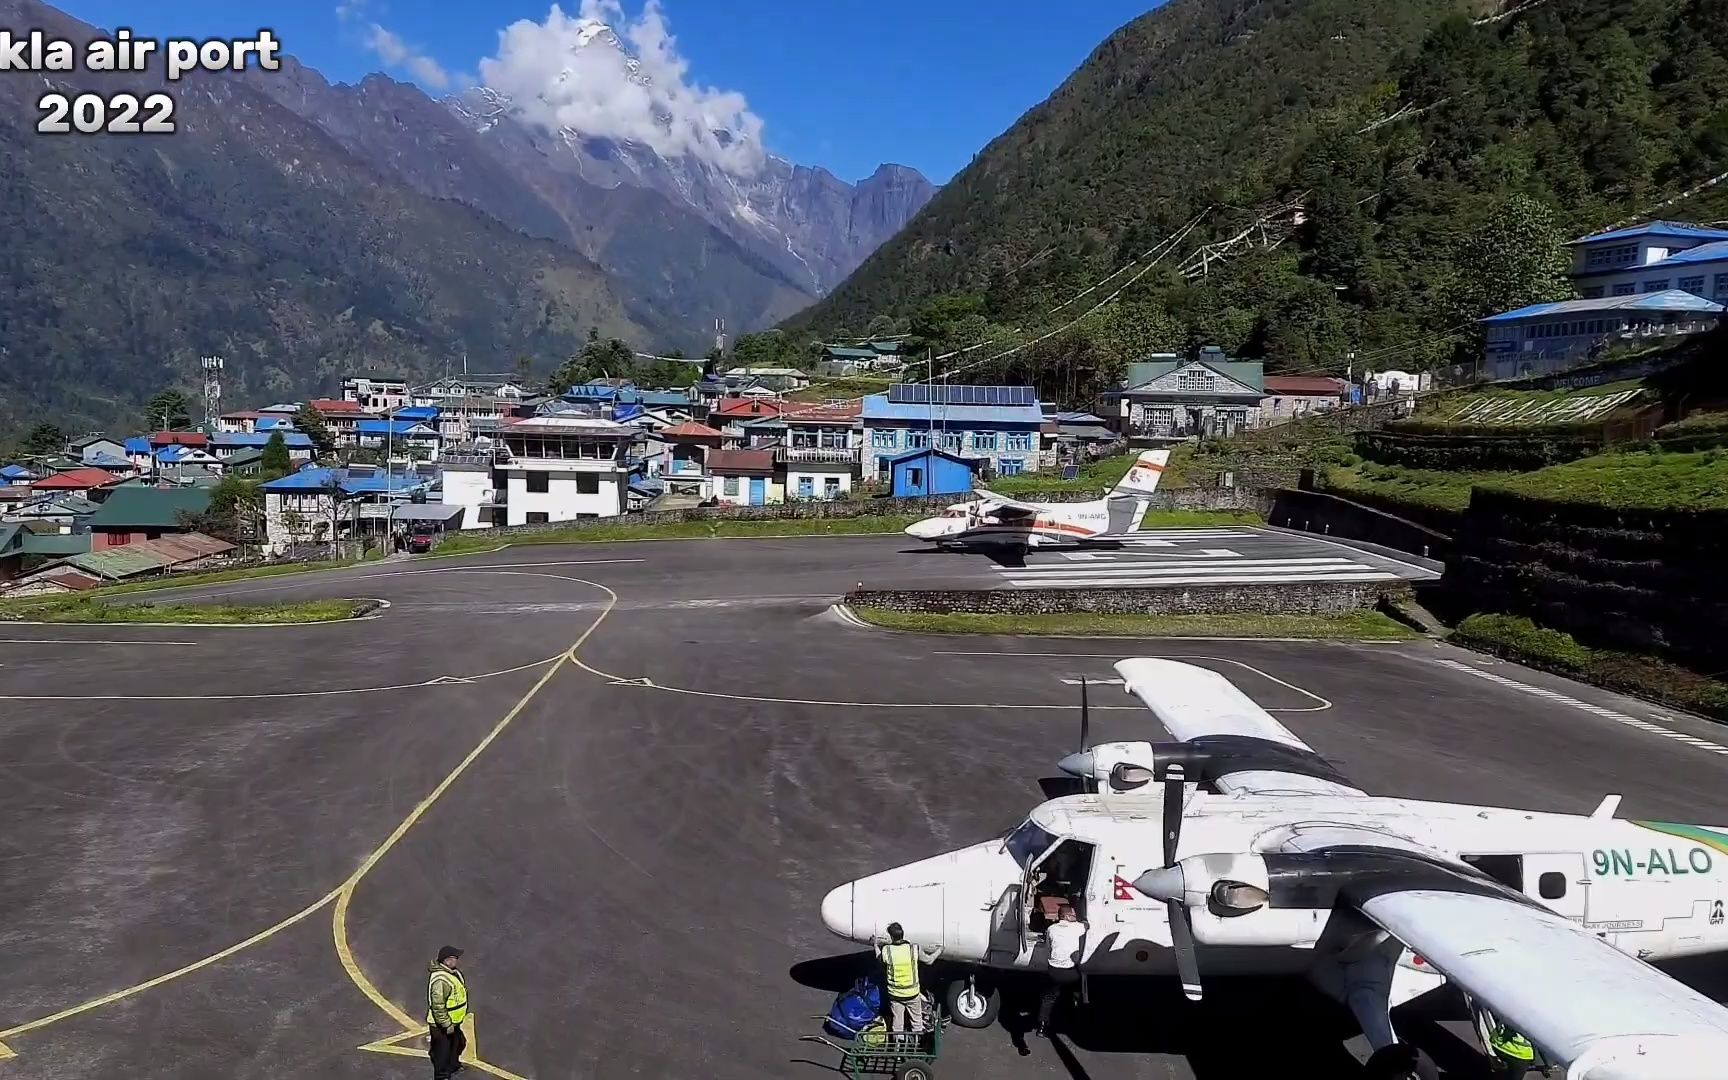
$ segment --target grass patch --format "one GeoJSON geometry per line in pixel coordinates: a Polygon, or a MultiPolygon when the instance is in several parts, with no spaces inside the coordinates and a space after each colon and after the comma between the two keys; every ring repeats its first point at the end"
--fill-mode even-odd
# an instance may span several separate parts
{"type": "Polygon", "coordinates": [[[1460,513],[1468,507],[1472,487],[1486,479],[1504,474],[1412,469],[1400,466],[1364,462],[1353,466],[1330,468],[1324,474],[1324,487],[1347,496],[1353,493],[1374,496],[1385,501],[1431,510],[1460,513]]]}
{"type": "Polygon", "coordinates": [[[1593,648],[1580,643],[1569,634],[1540,626],[1525,617],[1476,613],[1463,620],[1447,638],[1452,642],[1536,668],[1576,678],[1606,688],[1623,691],[1722,720],[1728,720],[1728,684],[1671,663],[1648,655],[1593,648]]]}
{"type": "Polygon", "coordinates": [[[168,623],[196,625],[287,624],[329,621],[358,617],[378,607],[373,601],[334,599],[258,604],[107,604],[86,595],[72,598],[51,597],[0,602],[0,622],[89,623],[93,624],[168,623]]]}
{"type": "Polygon", "coordinates": [[[1100,495],[1107,489],[1114,487],[1125,475],[1141,451],[1101,458],[1082,464],[1075,479],[1069,480],[1062,479],[1059,472],[1038,472],[999,477],[988,485],[990,489],[1006,495],[1018,494],[1033,495],[1043,492],[1089,492],[1100,495]]]}
{"type": "Polygon", "coordinates": [[[812,404],[820,404],[833,399],[848,399],[883,393],[898,379],[894,377],[879,377],[859,376],[834,378],[815,376],[812,385],[786,395],[789,401],[812,404]]]}
{"type": "Polygon", "coordinates": [[[455,554],[493,550],[505,544],[518,545],[585,543],[649,539],[690,539],[790,535],[850,535],[895,533],[927,515],[896,514],[838,518],[818,518],[753,520],[720,519],[654,524],[604,524],[499,536],[480,531],[448,538],[436,547],[436,554],[455,554]]]}
{"type": "Polygon", "coordinates": [[[91,591],[91,595],[108,596],[242,580],[273,577],[359,565],[365,560],[325,560],[312,562],[262,565],[231,570],[173,575],[137,582],[105,586],[91,591]]]}
{"type": "Polygon", "coordinates": [[[1239,637],[1395,641],[1409,640],[1419,635],[1378,611],[1364,611],[1338,616],[1270,615],[1139,615],[1075,613],[1043,615],[1016,615],[969,613],[907,613],[866,606],[851,609],[861,620],[880,627],[914,632],[1004,635],[1101,635],[1132,637],[1239,637]]]}
{"type": "Polygon", "coordinates": [[[1718,449],[1691,453],[1670,453],[1659,451],[1609,453],[1579,460],[1512,477],[1499,476],[1481,486],[1529,498],[1600,505],[1616,509],[1685,510],[1728,510],[1728,451],[1718,449]]]}

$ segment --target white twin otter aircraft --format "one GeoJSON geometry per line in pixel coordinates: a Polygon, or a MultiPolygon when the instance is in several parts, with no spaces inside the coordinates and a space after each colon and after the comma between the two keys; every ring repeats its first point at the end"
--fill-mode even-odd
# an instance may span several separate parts
{"type": "Polygon", "coordinates": [[[1045,801],[1010,835],[852,881],[829,892],[820,911],[831,933],[867,943],[898,921],[914,944],[938,944],[970,973],[945,988],[950,1013],[962,1026],[987,1026],[999,1008],[989,971],[1045,969],[1042,929],[1072,895],[1086,924],[1081,973],[1177,975],[1191,1000],[1202,997],[1201,974],[1303,974],[1352,1011],[1374,1049],[1367,1072],[1378,1077],[1433,1076],[1433,1065],[1395,1036],[1389,1010],[1452,981],[1470,1003],[1480,1031],[1497,1019],[1523,1034],[1569,1080],[1700,1080],[1728,1076],[1728,1010],[1644,961],[1728,951],[1728,830],[1615,818],[1619,796],[1609,795],[1589,817],[1368,796],[1220,674],[1164,658],[1119,661],[1114,668],[1176,741],[1086,744],[1087,709],[1082,685],[1082,749],[1060,763],[1092,792],[1045,801]]]}
{"type": "Polygon", "coordinates": [[[1021,549],[1114,540],[1139,530],[1169,457],[1169,450],[1144,451],[1124,476],[1103,498],[1087,502],[1055,503],[1022,502],[982,489],[975,489],[976,499],[948,506],[942,514],[913,523],[904,530],[907,535],[945,547],[1005,546],[1021,549]]]}

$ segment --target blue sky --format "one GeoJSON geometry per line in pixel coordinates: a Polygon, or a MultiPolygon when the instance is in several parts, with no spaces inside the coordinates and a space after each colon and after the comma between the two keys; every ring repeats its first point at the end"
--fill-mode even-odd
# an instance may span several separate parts
{"type": "MultiPolygon", "coordinates": [[[[1047,95],[1111,32],[1161,0],[1084,0],[1055,8],[1028,0],[661,0],[664,17],[693,84],[738,92],[760,120],[767,149],[801,163],[824,165],[846,180],[858,180],[886,160],[913,166],[943,183],[989,141],[1047,95]]],[[[284,49],[335,81],[351,82],[376,69],[433,89],[435,67],[457,78],[499,52],[498,30],[521,19],[545,24],[551,4],[516,0],[176,0],[172,5],[126,0],[64,0],[58,5],[82,20],[104,27],[127,26],[141,36],[252,36],[261,26],[276,30],[284,49]],[[374,24],[394,35],[396,64],[382,61],[374,24]]],[[[644,0],[623,0],[626,22],[640,18],[644,0]]],[[[563,10],[573,15],[582,0],[566,0],[563,10]]]]}

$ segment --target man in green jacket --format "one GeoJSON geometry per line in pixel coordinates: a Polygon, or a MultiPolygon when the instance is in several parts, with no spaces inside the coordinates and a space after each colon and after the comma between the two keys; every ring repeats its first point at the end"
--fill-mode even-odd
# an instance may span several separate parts
{"type": "Polygon", "coordinates": [[[459,1060],[466,1047],[466,1038],[461,1026],[468,1016],[468,997],[465,982],[458,969],[462,950],[446,945],[439,952],[436,960],[428,969],[428,1004],[427,1021],[429,1028],[430,1054],[434,1072],[434,1080],[449,1080],[466,1067],[459,1060]]]}

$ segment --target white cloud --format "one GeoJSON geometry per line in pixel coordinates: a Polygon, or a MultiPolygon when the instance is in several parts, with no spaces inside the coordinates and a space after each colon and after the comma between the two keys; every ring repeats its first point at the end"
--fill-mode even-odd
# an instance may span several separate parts
{"type": "Polygon", "coordinates": [[[446,90],[453,82],[452,76],[433,58],[409,45],[400,36],[376,23],[372,23],[367,31],[366,45],[375,52],[386,65],[405,70],[417,81],[436,90],[446,90]]]}
{"type": "Polygon", "coordinates": [[[554,3],[544,21],[521,20],[500,31],[497,54],[479,62],[480,82],[511,97],[525,120],[550,129],[570,127],[586,135],[642,143],[664,156],[691,156],[736,174],[752,174],[762,162],[762,122],[740,93],[694,84],[658,0],[649,0],[639,17],[628,19],[618,0],[582,0],[578,15],[570,16],[554,3]],[[607,25],[628,47],[628,53],[596,38],[607,25]]]}

